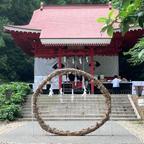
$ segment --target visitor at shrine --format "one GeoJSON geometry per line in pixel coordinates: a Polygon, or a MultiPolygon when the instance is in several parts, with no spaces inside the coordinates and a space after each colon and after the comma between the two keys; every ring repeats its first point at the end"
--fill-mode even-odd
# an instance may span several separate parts
{"type": "Polygon", "coordinates": [[[112,79],[113,92],[115,94],[121,93],[120,92],[120,85],[121,79],[119,79],[117,75],[115,75],[113,81],[112,79]]]}
{"type": "Polygon", "coordinates": [[[118,79],[120,79],[121,81],[121,76],[119,74],[118,79]]]}
{"type": "Polygon", "coordinates": [[[122,78],[123,83],[124,82],[128,82],[129,81],[125,78],[122,78]]]}

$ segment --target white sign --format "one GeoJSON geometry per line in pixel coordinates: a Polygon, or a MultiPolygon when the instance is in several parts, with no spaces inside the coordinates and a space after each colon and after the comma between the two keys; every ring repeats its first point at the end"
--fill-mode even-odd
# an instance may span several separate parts
{"type": "Polygon", "coordinates": [[[138,86],[143,87],[142,94],[143,96],[144,94],[144,81],[132,81],[132,94],[135,95],[136,95],[136,87],[138,86]]]}
{"type": "Polygon", "coordinates": [[[138,105],[140,106],[144,106],[144,99],[138,99],[138,105]]]}

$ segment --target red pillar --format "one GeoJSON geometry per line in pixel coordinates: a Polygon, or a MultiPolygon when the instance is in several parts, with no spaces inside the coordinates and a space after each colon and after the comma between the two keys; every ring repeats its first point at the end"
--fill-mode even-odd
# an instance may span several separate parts
{"type": "MultiPolygon", "coordinates": [[[[59,75],[59,90],[61,90],[62,86],[62,77],[63,76],[59,75]]],[[[61,69],[61,56],[59,56],[59,69],[61,69]]]]}
{"type": "MultiPolygon", "coordinates": [[[[91,74],[93,77],[94,73],[94,62],[93,49],[91,51],[91,74]]],[[[91,93],[94,94],[94,84],[95,83],[91,82],[91,93]]]]}

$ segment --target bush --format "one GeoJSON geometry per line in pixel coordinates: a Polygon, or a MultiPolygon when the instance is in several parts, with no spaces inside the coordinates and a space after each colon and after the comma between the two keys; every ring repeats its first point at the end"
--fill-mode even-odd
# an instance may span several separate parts
{"type": "Polygon", "coordinates": [[[8,121],[11,121],[17,119],[19,117],[21,117],[21,106],[17,104],[11,104],[9,105],[2,105],[0,109],[0,119],[8,121]]]}
{"type": "Polygon", "coordinates": [[[4,84],[0,86],[0,119],[8,121],[11,121],[21,117],[22,105],[24,104],[24,100],[27,95],[31,93],[32,90],[31,89],[26,83],[18,82],[13,82],[9,84],[4,84]],[[7,91],[9,91],[10,93],[8,97],[7,91]]]}

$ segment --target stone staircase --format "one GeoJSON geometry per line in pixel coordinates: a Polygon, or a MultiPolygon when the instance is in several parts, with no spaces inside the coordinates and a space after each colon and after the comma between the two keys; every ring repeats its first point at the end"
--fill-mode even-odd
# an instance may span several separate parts
{"type": "MultiPolygon", "coordinates": [[[[72,95],[65,94],[61,97],[58,95],[54,95],[51,97],[47,95],[42,94],[38,99],[39,109],[39,111],[41,115],[44,120],[99,120],[103,118],[106,109],[105,104],[105,100],[104,96],[100,94],[98,95],[88,95],[84,98],[79,94],[75,94],[72,102],[72,95]]],[[[127,95],[111,95],[112,99],[112,105],[111,120],[137,120],[136,114],[135,113],[132,107],[127,95]]],[[[26,100],[26,102],[23,108],[23,113],[22,111],[23,116],[22,120],[32,120],[31,103],[31,96],[33,95],[29,95],[26,100]]]]}

